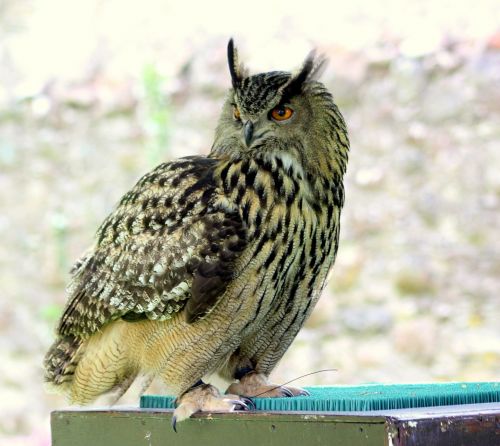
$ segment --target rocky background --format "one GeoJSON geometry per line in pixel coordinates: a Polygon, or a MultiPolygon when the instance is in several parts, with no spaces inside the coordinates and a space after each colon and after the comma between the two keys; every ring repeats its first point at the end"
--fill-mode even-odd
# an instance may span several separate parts
{"type": "MultiPolygon", "coordinates": [[[[65,301],[64,289],[71,264],[90,243],[97,227],[125,191],[145,172],[163,160],[189,154],[208,152],[219,110],[229,83],[224,52],[229,35],[235,37],[244,61],[255,71],[296,68],[313,46],[328,56],[331,62],[322,79],[331,89],[350,126],[351,158],[346,181],[346,204],[342,219],[341,245],[332,278],[315,312],[273,375],[277,384],[323,368],[337,369],[300,379],[295,385],[338,383],[499,380],[500,372],[500,28],[498,4],[493,0],[455,1],[334,2],[253,1],[243,10],[230,1],[206,2],[195,6],[166,0],[116,1],[2,0],[0,9],[0,444],[49,446],[49,412],[66,405],[62,398],[44,393],[41,360],[53,337],[53,329],[65,301]]],[[[138,403],[133,393],[125,401],[138,403]]]]}

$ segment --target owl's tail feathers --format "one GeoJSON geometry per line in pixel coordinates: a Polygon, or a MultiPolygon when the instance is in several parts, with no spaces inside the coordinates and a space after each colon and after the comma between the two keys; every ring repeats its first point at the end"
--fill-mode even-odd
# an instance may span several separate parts
{"type": "Polygon", "coordinates": [[[74,373],[82,353],[82,340],[71,335],[67,335],[56,340],[47,353],[44,359],[45,379],[48,389],[57,392],[64,392],[68,385],[72,382],[74,373]]]}
{"type": "Polygon", "coordinates": [[[123,395],[138,375],[139,367],[130,361],[126,343],[122,340],[129,327],[128,323],[115,322],[107,325],[104,330],[94,334],[86,339],[77,338],[71,335],[63,336],[57,339],[45,357],[45,379],[47,383],[47,391],[66,394],[72,404],[84,405],[92,403],[97,397],[110,392],[117,392],[115,399],[123,395]]]}

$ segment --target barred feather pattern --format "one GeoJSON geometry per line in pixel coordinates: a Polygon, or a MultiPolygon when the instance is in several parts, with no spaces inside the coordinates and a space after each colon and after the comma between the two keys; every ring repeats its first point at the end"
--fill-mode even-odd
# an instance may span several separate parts
{"type": "MultiPolygon", "coordinates": [[[[163,164],[142,178],[134,188],[124,196],[115,212],[109,216],[97,232],[97,248],[76,269],[68,291],[72,298],[62,317],[59,329],[60,334],[88,335],[98,330],[107,322],[121,317],[130,312],[144,315],[153,320],[166,320],[183,308],[189,298],[196,302],[198,295],[191,290],[194,281],[196,286],[199,276],[215,277],[216,272],[218,280],[211,280],[211,292],[220,292],[223,281],[231,274],[226,264],[244,247],[245,235],[235,207],[220,208],[215,201],[213,170],[218,161],[204,157],[188,157],[175,162],[163,164]]],[[[191,303],[190,308],[196,313],[197,303],[191,303]]]]}

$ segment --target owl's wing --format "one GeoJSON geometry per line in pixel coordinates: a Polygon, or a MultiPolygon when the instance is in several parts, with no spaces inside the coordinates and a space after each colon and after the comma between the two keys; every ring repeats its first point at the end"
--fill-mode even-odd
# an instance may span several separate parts
{"type": "Polygon", "coordinates": [[[186,157],[160,166],[139,180],[135,187],[123,197],[118,206],[98,230],[96,247],[81,258],[73,269],[73,278],[68,289],[70,297],[59,326],[59,333],[85,336],[95,332],[108,322],[123,317],[130,320],[144,318],[164,320],[185,308],[187,320],[192,322],[206,314],[214,306],[230,280],[235,277],[234,263],[246,245],[246,231],[237,209],[224,200],[214,181],[214,170],[221,161],[204,157],[186,157]]]}

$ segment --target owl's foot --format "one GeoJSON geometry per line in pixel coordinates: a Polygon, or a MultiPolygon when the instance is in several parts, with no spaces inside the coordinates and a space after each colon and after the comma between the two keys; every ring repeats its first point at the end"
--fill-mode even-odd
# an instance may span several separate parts
{"type": "Polygon", "coordinates": [[[235,410],[249,410],[249,405],[252,405],[252,402],[246,398],[235,395],[226,394],[222,396],[216,387],[208,384],[201,384],[192,388],[177,399],[178,405],[174,412],[172,420],[172,427],[176,433],[176,423],[182,421],[188,418],[193,414],[200,411],[209,412],[231,412],[235,410]]]}
{"type": "Polygon", "coordinates": [[[308,396],[309,392],[303,389],[294,387],[284,386],[269,384],[266,375],[251,372],[241,378],[238,383],[234,383],[230,385],[226,392],[228,393],[242,395],[250,398],[257,397],[272,397],[276,398],[283,397],[308,396]]]}

